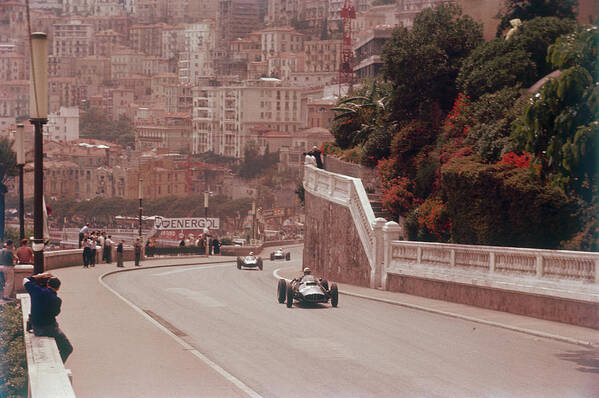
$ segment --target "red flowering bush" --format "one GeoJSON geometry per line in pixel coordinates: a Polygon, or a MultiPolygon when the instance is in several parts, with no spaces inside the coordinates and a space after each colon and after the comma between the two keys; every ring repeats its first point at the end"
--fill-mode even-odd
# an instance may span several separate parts
{"type": "Polygon", "coordinates": [[[407,213],[418,201],[413,192],[413,185],[409,178],[399,176],[389,181],[383,186],[382,206],[396,216],[402,215],[406,215],[407,213]]]}
{"type": "Polygon", "coordinates": [[[447,241],[449,239],[451,230],[451,223],[445,203],[439,199],[433,198],[429,198],[420,205],[418,209],[418,225],[421,231],[432,236],[437,240],[441,242],[447,241]]]}
{"type": "Polygon", "coordinates": [[[452,109],[446,118],[443,127],[445,137],[466,137],[467,134],[471,126],[475,124],[472,119],[472,114],[470,99],[464,93],[459,93],[455,101],[452,109]]]}
{"type": "Polygon", "coordinates": [[[497,163],[500,164],[510,165],[519,168],[526,168],[530,167],[531,161],[533,160],[533,156],[529,153],[524,151],[522,155],[518,155],[514,152],[510,152],[503,155],[502,159],[497,163]]]}

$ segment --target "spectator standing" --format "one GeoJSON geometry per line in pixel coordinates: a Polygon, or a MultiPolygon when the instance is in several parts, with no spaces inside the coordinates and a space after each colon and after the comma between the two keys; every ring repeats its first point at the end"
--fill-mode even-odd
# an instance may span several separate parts
{"type": "Polygon", "coordinates": [[[117,267],[124,267],[123,264],[123,246],[124,242],[122,239],[121,242],[117,245],[116,252],[117,267]]]}
{"type": "Polygon", "coordinates": [[[141,238],[139,238],[135,241],[134,246],[134,250],[135,266],[140,266],[141,253],[142,249],[141,238]]]}
{"type": "Polygon", "coordinates": [[[91,251],[90,256],[90,265],[91,267],[95,267],[97,256],[98,247],[97,244],[97,234],[96,236],[93,232],[90,241],[90,247],[91,251]]]}
{"type": "Polygon", "coordinates": [[[4,300],[10,300],[13,292],[14,286],[14,267],[16,260],[14,253],[14,246],[12,240],[7,240],[5,245],[0,252],[0,269],[4,275],[5,282],[2,295],[4,300]]]}
{"type": "Polygon", "coordinates": [[[34,264],[34,254],[32,248],[28,246],[28,239],[22,239],[20,247],[16,250],[16,254],[19,264],[34,264]]]}
{"type": "Polygon", "coordinates": [[[92,251],[91,250],[92,243],[91,242],[91,238],[87,236],[85,236],[83,240],[83,266],[84,268],[88,268],[90,264],[92,251]]]}
{"type": "Polygon", "coordinates": [[[33,331],[36,336],[54,337],[63,362],[64,363],[72,352],[73,348],[67,337],[62,331],[56,321],[56,316],[60,313],[61,309],[62,300],[58,297],[57,292],[61,284],[60,280],[49,273],[42,273],[23,279],[24,285],[31,298],[31,311],[30,318],[33,331]]]}
{"type": "Polygon", "coordinates": [[[114,242],[112,240],[110,234],[106,239],[104,243],[104,257],[105,261],[107,264],[111,264],[112,260],[112,246],[114,242]]]}
{"type": "Polygon", "coordinates": [[[308,152],[307,155],[313,156],[316,162],[316,164],[317,168],[322,169],[323,169],[323,165],[321,155],[321,151],[315,146],[313,146],[312,151],[308,152]]]}
{"type": "Polygon", "coordinates": [[[80,229],[79,234],[79,243],[78,247],[81,248],[82,246],[82,242],[87,234],[89,233],[89,224],[86,224],[80,229]]]}
{"type": "Polygon", "coordinates": [[[101,252],[101,262],[105,261],[105,253],[104,249],[105,243],[105,234],[106,233],[102,232],[98,234],[97,239],[97,245],[101,248],[99,249],[101,252]]]}
{"type": "Polygon", "coordinates": [[[215,236],[212,241],[214,255],[219,255],[220,253],[220,242],[218,238],[218,237],[215,236]]]}

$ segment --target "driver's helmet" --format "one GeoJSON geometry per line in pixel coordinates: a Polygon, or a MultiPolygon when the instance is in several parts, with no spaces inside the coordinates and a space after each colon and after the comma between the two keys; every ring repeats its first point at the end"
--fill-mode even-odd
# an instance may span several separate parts
{"type": "Polygon", "coordinates": [[[282,248],[278,248],[280,249],[278,250],[282,252],[284,250],[282,248]]]}
{"type": "Polygon", "coordinates": [[[251,252],[250,251],[249,256],[253,256],[254,254],[255,253],[251,252]]]}
{"type": "Polygon", "coordinates": [[[307,267],[303,270],[304,275],[310,275],[311,273],[311,269],[307,267]]]}

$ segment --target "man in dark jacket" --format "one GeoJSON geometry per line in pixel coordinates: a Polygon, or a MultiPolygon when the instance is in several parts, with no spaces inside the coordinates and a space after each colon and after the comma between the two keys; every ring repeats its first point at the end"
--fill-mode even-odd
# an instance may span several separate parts
{"type": "Polygon", "coordinates": [[[73,348],[67,337],[60,329],[55,317],[60,313],[61,309],[62,300],[57,296],[57,292],[60,287],[60,280],[49,273],[42,273],[24,279],[24,286],[31,298],[31,309],[30,318],[33,331],[36,336],[54,337],[63,362],[64,363],[72,352],[73,348]]]}

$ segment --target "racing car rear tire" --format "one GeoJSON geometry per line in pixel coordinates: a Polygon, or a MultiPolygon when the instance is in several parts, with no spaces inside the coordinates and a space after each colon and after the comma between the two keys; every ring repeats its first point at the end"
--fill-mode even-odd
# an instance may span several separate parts
{"type": "Polygon", "coordinates": [[[278,300],[279,303],[284,303],[286,298],[287,282],[283,279],[279,279],[277,288],[278,300]]]}
{"type": "Polygon", "coordinates": [[[331,298],[331,304],[333,307],[337,307],[338,303],[338,288],[336,284],[337,283],[332,283],[331,286],[329,293],[331,298]]]}
{"type": "Polygon", "coordinates": [[[258,258],[257,263],[259,270],[263,271],[263,263],[262,258],[258,258]]]}
{"type": "Polygon", "coordinates": [[[290,253],[288,253],[290,252],[286,253],[285,257],[286,261],[290,261],[290,253]]]}
{"type": "Polygon", "coordinates": [[[237,259],[237,268],[240,269],[241,269],[241,261],[238,257],[237,259]]]}
{"type": "Polygon", "coordinates": [[[293,289],[291,285],[292,284],[287,284],[286,292],[287,298],[287,303],[286,301],[287,308],[291,308],[293,304],[293,300],[294,296],[293,289]]]}
{"type": "Polygon", "coordinates": [[[270,256],[270,260],[273,261],[274,261],[274,253],[271,253],[270,256]]]}

